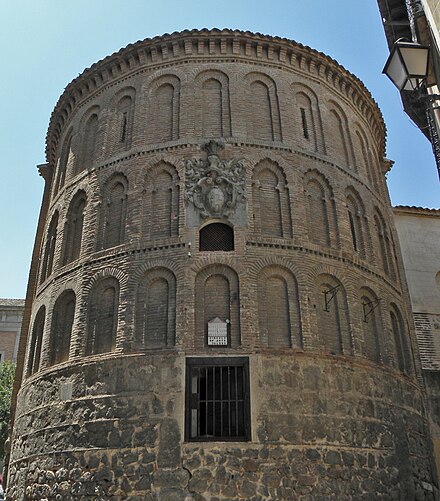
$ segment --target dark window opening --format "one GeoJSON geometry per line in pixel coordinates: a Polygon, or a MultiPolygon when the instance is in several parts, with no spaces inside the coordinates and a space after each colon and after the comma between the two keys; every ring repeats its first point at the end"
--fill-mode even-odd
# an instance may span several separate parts
{"type": "Polygon", "coordinates": [[[353,246],[355,251],[357,252],[358,251],[357,242],[356,233],[353,215],[352,214],[350,211],[348,211],[350,226],[351,233],[353,246]]]}
{"type": "Polygon", "coordinates": [[[234,251],[234,236],[233,229],[226,224],[218,223],[213,223],[203,227],[200,231],[200,236],[199,251],[234,251]]]}
{"type": "Polygon", "coordinates": [[[120,142],[125,142],[127,138],[127,132],[128,118],[128,114],[127,112],[123,112],[122,118],[121,131],[120,142]]]}
{"type": "Polygon", "coordinates": [[[248,359],[243,357],[226,357],[224,358],[193,358],[187,359],[186,385],[186,440],[191,441],[250,441],[250,411],[248,359]]]}
{"type": "Polygon", "coordinates": [[[300,108],[301,114],[302,125],[303,131],[303,135],[305,139],[309,139],[309,135],[307,123],[306,111],[305,108],[300,108]]]}

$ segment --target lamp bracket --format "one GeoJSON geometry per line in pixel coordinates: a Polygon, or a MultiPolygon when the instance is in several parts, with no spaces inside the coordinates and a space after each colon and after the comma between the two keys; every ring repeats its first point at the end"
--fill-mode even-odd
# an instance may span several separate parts
{"type": "Polygon", "coordinates": [[[336,295],[340,287],[340,285],[338,285],[328,290],[323,292],[324,295],[325,305],[324,311],[329,312],[328,305],[329,307],[329,305],[336,295]]]}
{"type": "Polygon", "coordinates": [[[363,309],[364,318],[364,322],[367,322],[367,319],[370,314],[379,306],[381,299],[382,298],[377,298],[376,300],[365,303],[362,303],[363,309]]]}

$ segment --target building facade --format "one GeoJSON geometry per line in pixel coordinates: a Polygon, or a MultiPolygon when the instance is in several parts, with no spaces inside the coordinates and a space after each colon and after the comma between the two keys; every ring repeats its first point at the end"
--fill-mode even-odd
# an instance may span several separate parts
{"type": "Polygon", "coordinates": [[[6,360],[16,361],[24,307],[24,299],[12,299],[0,298],[0,363],[6,360]]]}
{"type": "Polygon", "coordinates": [[[236,31],[185,31],[139,42],[93,65],[67,87],[52,114],[47,140],[47,164],[39,168],[46,181],[30,276],[14,398],[14,420],[8,479],[9,499],[187,499],[372,499],[404,496],[408,499],[435,499],[437,487],[416,346],[386,183],[385,130],[379,109],[362,83],[328,56],[288,40],[236,31]]]}
{"type": "Polygon", "coordinates": [[[409,289],[416,333],[419,349],[424,380],[428,397],[428,404],[430,420],[438,473],[440,473],[440,246],[440,210],[428,209],[417,207],[398,206],[394,208],[394,217],[402,253],[403,261],[409,289]]]}

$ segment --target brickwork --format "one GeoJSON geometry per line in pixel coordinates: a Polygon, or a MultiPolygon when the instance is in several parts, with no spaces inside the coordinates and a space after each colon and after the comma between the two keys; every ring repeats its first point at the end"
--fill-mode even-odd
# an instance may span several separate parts
{"type": "Polygon", "coordinates": [[[69,499],[79,495],[91,499],[282,499],[395,497],[402,491],[409,498],[434,499],[437,487],[430,463],[430,445],[417,366],[403,364],[404,350],[411,359],[416,348],[394,249],[390,206],[383,174],[384,128],[379,110],[361,82],[328,57],[291,41],[225,30],[179,33],[135,44],[93,66],[67,87],[52,116],[47,141],[47,160],[56,170],[45,225],[40,261],[40,280],[29,301],[32,306],[23,380],[18,381],[8,494],[11,499],[69,499]],[[191,443],[185,431],[185,360],[189,356],[249,358],[250,441],[191,443]],[[234,250],[200,250],[199,231],[209,223],[222,223],[233,229],[234,250]],[[227,324],[228,345],[213,347],[207,345],[208,322],[217,317],[227,324]]]}

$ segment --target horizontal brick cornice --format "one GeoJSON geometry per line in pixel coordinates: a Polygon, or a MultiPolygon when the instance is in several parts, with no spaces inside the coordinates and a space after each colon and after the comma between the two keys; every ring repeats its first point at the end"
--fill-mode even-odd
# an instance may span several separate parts
{"type": "MultiPolygon", "coordinates": [[[[222,29],[187,30],[148,39],[131,44],[87,68],[66,87],[52,114],[46,139],[46,159],[49,164],[54,165],[57,146],[64,127],[76,107],[105,87],[143,70],[190,60],[251,61],[263,65],[290,68],[330,85],[359,109],[361,113],[376,132],[377,137],[382,138],[386,130],[380,110],[369,92],[361,81],[332,58],[314,49],[294,41],[283,38],[236,30],[222,29]]],[[[380,148],[385,153],[385,141],[380,148]]]]}

